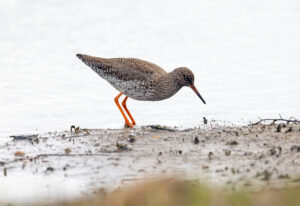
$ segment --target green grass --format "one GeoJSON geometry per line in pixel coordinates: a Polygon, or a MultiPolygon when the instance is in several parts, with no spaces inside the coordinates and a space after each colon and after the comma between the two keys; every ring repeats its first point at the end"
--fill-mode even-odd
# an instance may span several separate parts
{"type": "Polygon", "coordinates": [[[110,193],[98,192],[94,197],[59,203],[56,205],[63,206],[132,206],[300,206],[300,187],[296,186],[291,188],[287,188],[279,190],[265,190],[262,192],[252,192],[244,190],[232,191],[227,191],[229,189],[213,188],[203,185],[195,184],[191,182],[171,179],[163,180],[140,184],[133,187],[121,191],[117,191],[110,193]]]}

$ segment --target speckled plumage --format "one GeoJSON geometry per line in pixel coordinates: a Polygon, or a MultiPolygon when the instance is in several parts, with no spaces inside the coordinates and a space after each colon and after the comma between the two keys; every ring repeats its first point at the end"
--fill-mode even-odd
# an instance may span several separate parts
{"type": "Polygon", "coordinates": [[[152,63],[143,60],[131,58],[102,58],[79,54],[77,54],[77,57],[90,67],[100,76],[106,80],[120,92],[114,99],[115,102],[125,120],[125,127],[134,127],[136,123],[126,105],[128,97],[138,100],[145,101],[157,101],[166,99],[172,96],[180,90],[184,86],[188,86],[194,90],[194,91],[203,102],[205,105],[205,102],[194,85],[194,76],[191,70],[185,67],[177,68],[171,72],[168,73],[158,66],[152,63]],[[122,107],[119,102],[119,98],[124,94],[126,96],[122,102],[122,107]]]}
{"type": "Polygon", "coordinates": [[[192,85],[194,81],[194,75],[189,69],[184,67],[178,68],[173,71],[168,73],[158,66],[152,63],[143,60],[132,58],[102,58],[79,54],[77,54],[77,57],[90,67],[100,76],[106,80],[119,91],[124,93],[128,97],[138,100],[147,101],[157,101],[166,99],[172,96],[184,86],[192,85]]]}

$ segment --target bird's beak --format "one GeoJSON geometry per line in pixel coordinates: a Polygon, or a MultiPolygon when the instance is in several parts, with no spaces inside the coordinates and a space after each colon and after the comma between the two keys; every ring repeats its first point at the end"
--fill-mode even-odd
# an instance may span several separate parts
{"type": "Polygon", "coordinates": [[[197,95],[202,101],[205,105],[206,104],[205,100],[204,100],[194,85],[192,85],[190,86],[197,95]]]}

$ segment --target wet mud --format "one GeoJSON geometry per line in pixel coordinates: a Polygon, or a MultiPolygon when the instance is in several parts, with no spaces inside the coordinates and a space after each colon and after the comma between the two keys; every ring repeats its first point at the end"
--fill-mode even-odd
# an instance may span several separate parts
{"type": "MultiPolygon", "coordinates": [[[[82,129],[78,126],[73,125],[67,131],[30,135],[17,135],[5,138],[0,147],[0,179],[4,180],[10,177],[21,178],[20,174],[33,178],[37,177],[41,178],[41,187],[57,187],[57,181],[43,185],[43,180],[50,177],[67,183],[81,181],[70,196],[90,194],[100,188],[112,190],[157,176],[178,176],[182,178],[191,179],[210,184],[223,185],[233,188],[238,187],[256,188],[260,186],[276,188],[280,188],[300,183],[300,124],[273,124],[267,125],[261,124],[246,126],[221,126],[217,124],[206,124],[197,128],[183,129],[163,127],[158,125],[141,127],[133,129],[82,129]]],[[[23,187],[15,182],[14,186],[23,187]]],[[[7,187],[11,186],[7,180],[7,187]]],[[[61,189],[65,185],[59,185],[61,189]]],[[[55,193],[51,198],[55,197],[55,193]]]]}

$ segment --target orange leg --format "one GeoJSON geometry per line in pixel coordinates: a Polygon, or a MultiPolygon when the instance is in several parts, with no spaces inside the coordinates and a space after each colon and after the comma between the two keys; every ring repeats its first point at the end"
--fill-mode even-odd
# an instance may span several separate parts
{"type": "Polygon", "coordinates": [[[133,125],[136,125],[136,123],[128,109],[127,110],[126,102],[128,98],[128,96],[126,96],[122,102],[122,105],[125,110],[127,113],[132,122],[133,125]]]}
{"type": "Polygon", "coordinates": [[[120,97],[123,93],[122,91],[121,93],[114,98],[114,100],[118,107],[125,120],[125,127],[133,127],[134,125],[130,123],[121,107],[118,101],[120,97]]]}

